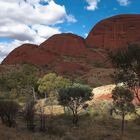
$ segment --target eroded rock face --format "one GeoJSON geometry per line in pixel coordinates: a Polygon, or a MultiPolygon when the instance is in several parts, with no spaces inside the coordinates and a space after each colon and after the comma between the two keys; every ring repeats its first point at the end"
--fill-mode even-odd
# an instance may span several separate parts
{"type": "Polygon", "coordinates": [[[90,32],[87,38],[86,37],[86,42],[89,47],[100,48],[112,49],[117,48],[124,47],[130,43],[135,43],[140,44],[140,15],[118,15],[104,20],[96,24],[96,25],[90,32]]]}
{"type": "Polygon", "coordinates": [[[65,33],[61,34],[58,34],[51,37],[40,45],[40,47],[45,49],[46,50],[60,55],[75,56],[84,56],[87,52],[85,41],[82,37],[69,33],[65,33]]]}

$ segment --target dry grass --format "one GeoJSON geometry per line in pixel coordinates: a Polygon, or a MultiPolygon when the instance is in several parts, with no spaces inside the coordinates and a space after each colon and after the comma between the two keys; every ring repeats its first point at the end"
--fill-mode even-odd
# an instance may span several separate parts
{"type": "MultiPolygon", "coordinates": [[[[61,115],[56,115],[52,117],[47,117],[47,131],[44,133],[39,132],[39,123],[40,122],[36,121],[37,128],[36,126],[35,132],[31,132],[26,129],[26,124],[21,116],[18,119],[16,128],[10,128],[6,127],[1,124],[0,125],[0,140],[121,140],[120,135],[120,124],[121,124],[120,120],[114,119],[107,117],[103,117],[101,118],[97,115],[85,115],[80,117],[79,124],[76,126],[71,123],[71,117],[63,114],[61,115]]],[[[140,134],[140,128],[139,124],[133,121],[128,121],[126,122],[124,138],[123,140],[139,140],[140,134]]]]}

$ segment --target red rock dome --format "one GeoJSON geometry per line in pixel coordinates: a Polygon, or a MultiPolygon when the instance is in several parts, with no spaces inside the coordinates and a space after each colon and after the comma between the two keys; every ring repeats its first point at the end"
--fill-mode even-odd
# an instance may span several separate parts
{"type": "Polygon", "coordinates": [[[61,34],[58,34],[51,37],[40,45],[41,48],[43,48],[48,51],[48,50],[54,53],[56,53],[60,55],[75,56],[81,56],[85,55],[87,51],[85,41],[82,37],[69,33],[65,33],[61,34]]]}
{"type": "Polygon", "coordinates": [[[20,64],[29,63],[35,65],[46,65],[52,61],[54,60],[55,56],[51,53],[44,51],[46,50],[38,49],[40,48],[36,45],[30,44],[24,44],[15,49],[3,60],[2,64],[8,64],[6,65],[13,64],[20,64]]]}
{"type": "Polygon", "coordinates": [[[86,42],[89,47],[100,48],[115,48],[124,47],[129,43],[136,43],[140,44],[140,15],[138,15],[132,14],[134,15],[128,14],[130,15],[122,15],[114,16],[110,18],[103,20],[100,22],[96,24],[96,25],[90,32],[86,39],[86,42]]]}
{"type": "Polygon", "coordinates": [[[22,45],[14,50],[6,57],[2,63],[3,64],[19,64],[28,63],[40,66],[48,65],[50,69],[55,69],[56,67],[56,70],[62,72],[66,72],[69,70],[73,71],[77,70],[81,71],[81,68],[83,72],[84,71],[86,70],[82,67],[87,67],[87,68],[91,67],[100,66],[105,66],[110,62],[107,62],[107,56],[106,49],[113,49],[123,47],[127,45],[129,43],[136,43],[140,44],[140,15],[119,15],[104,20],[98,23],[91,31],[86,39],[83,38],[79,36],[69,33],[58,34],[54,35],[38,46],[36,45],[30,44],[26,44],[22,45]]]}

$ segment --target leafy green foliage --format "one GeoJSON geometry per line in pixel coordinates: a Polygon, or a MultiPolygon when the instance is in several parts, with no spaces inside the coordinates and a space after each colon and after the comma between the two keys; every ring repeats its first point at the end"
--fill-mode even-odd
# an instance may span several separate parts
{"type": "Polygon", "coordinates": [[[80,102],[84,102],[90,100],[92,95],[91,90],[91,88],[90,87],[86,85],[83,85],[75,83],[71,86],[66,87],[68,88],[64,88],[60,89],[59,94],[59,98],[60,104],[64,105],[66,104],[67,106],[68,102],[70,102],[73,98],[73,100],[77,100],[77,102],[80,98],[80,102]]]}
{"type": "Polygon", "coordinates": [[[61,105],[65,107],[66,106],[72,111],[73,117],[73,123],[77,123],[78,121],[78,114],[81,110],[82,108],[88,106],[84,104],[86,103],[84,102],[91,100],[93,95],[92,96],[92,91],[90,87],[86,85],[83,85],[74,83],[74,84],[65,88],[60,89],[59,91],[59,95],[58,100],[60,104],[61,105]]]}
{"type": "Polygon", "coordinates": [[[48,73],[50,74],[46,74],[42,79],[41,77],[38,81],[38,86],[39,84],[38,88],[39,92],[43,93],[47,93],[49,97],[50,96],[53,96],[53,94],[56,94],[59,89],[62,88],[69,86],[71,84],[70,80],[62,77],[63,76],[58,76],[54,73],[48,73]]]}

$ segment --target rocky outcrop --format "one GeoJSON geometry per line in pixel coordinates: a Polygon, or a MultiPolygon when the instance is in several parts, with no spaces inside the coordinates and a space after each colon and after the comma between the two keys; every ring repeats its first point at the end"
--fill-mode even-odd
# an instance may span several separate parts
{"type": "Polygon", "coordinates": [[[131,43],[135,43],[140,44],[140,15],[117,15],[119,16],[114,16],[110,18],[103,20],[100,22],[96,24],[96,25],[90,32],[86,39],[86,42],[89,47],[98,48],[112,49],[117,48],[124,47],[128,44],[131,43]]]}

